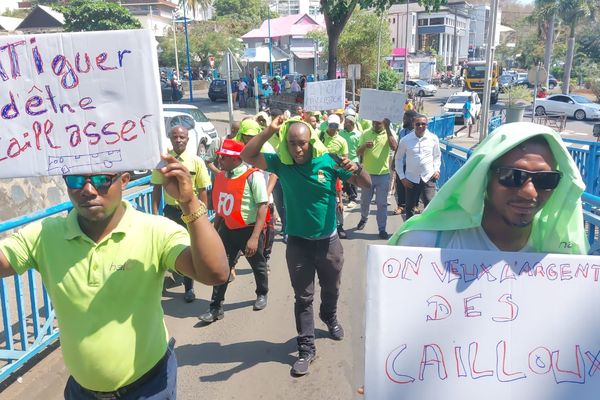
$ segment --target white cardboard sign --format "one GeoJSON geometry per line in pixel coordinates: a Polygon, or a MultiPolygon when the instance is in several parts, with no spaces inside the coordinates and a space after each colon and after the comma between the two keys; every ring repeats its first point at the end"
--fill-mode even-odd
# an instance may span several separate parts
{"type": "Polygon", "coordinates": [[[160,84],[155,41],[150,31],[142,30],[6,36],[0,36],[0,128],[0,178],[120,171],[155,167],[160,159],[160,136],[165,134],[162,119],[160,84]]]}
{"type": "Polygon", "coordinates": [[[393,122],[402,122],[404,113],[404,106],[406,99],[405,93],[371,89],[361,89],[360,102],[360,116],[365,119],[375,121],[381,121],[386,118],[393,122]]]}
{"type": "Polygon", "coordinates": [[[307,111],[319,111],[345,108],[345,93],[346,79],[336,79],[334,80],[312,82],[307,82],[304,97],[304,109],[307,111]]]}
{"type": "Polygon", "coordinates": [[[380,246],[368,246],[365,384],[365,399],[529,400],[534,399],[596,399],[600,390],[600,333],[600,257],[548,254],[495,252],[380,246]]]}

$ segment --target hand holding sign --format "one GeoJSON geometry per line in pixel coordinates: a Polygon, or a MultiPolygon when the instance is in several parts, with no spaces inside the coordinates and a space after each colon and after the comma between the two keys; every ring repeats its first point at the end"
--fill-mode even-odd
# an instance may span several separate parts
{"type": "Polygon", "coordinates": [[[173,156],[169,154],[167,154],[160,156],[167,164],[158,170],[163,174],[163,187],[167,193],[181,205],[189,203],[196,198],[194,191],[190,173],[184,165],[173,156]]]}

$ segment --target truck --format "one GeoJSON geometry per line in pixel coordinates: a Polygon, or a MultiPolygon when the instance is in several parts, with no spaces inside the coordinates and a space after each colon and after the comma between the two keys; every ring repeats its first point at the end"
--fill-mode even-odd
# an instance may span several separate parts
{"type": "MultiPolygon", "coordinates": [[[[464,80],[464,91],[469,91],[476,92],[480,98],[483,98],[483,92],[485,84],[486,63],[483,61],[469,61],[463,68],[461,74],[464,80]]],[[[497,104],[499,93],[499,78],[501,74],[501,67],[497,61],[493,61],[492,72],[491,89],[490,104],[497,104]]]]}

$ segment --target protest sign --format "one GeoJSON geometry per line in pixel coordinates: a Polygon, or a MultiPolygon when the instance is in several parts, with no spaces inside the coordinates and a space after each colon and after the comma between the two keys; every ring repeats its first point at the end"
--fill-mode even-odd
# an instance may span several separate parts
{"type": "Polygon", "coordinates": [[[496,252],[379,246],[370,246],[368,250],[365,382],[366,399],[524,400],[539,399],[596,399],[600,390],[600,315],[596,310],[600,300],[600,257],[549,254],[496,252]]]}
{"type": "Polygon", "coordinates": [[[337,80],[332,80],[313,82],[307,82],[304,97],[304,110],[309,111],[319,111],[345,108],[345,91],[346,79],[335,79],[337,80]]]}
{"type": "Polygon", "coordinates": [[[0,178],[120,171],[155,167],[160,159],[160,135],[165,135],[162,119],[160,86],[155,41],[150,31],[140,30],[5,36],[0,36],[0,87],[0,178]]]}
{"type": "Polygon", "coordinates": [[[365,119],[375,121],[381,121],[386,118],[393,122],[400,122],[403,120],[404,106],[406,99],[405,93],[371,89],[361,89],[360,102],[360,116],[365,119]]]}

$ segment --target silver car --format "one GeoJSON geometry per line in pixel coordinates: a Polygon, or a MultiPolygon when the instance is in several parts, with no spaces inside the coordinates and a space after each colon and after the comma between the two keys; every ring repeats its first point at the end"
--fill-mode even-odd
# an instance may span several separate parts
{"type": "Polygon", "coordinates": [[[434,96],[437,91],[437,87],[435,85],[427,83],[427,82],[420,79],[414,80],[407,80],[406,83],[408,92],[413,94],[413,95],[422,97],[427,96],[434,96]]]}

